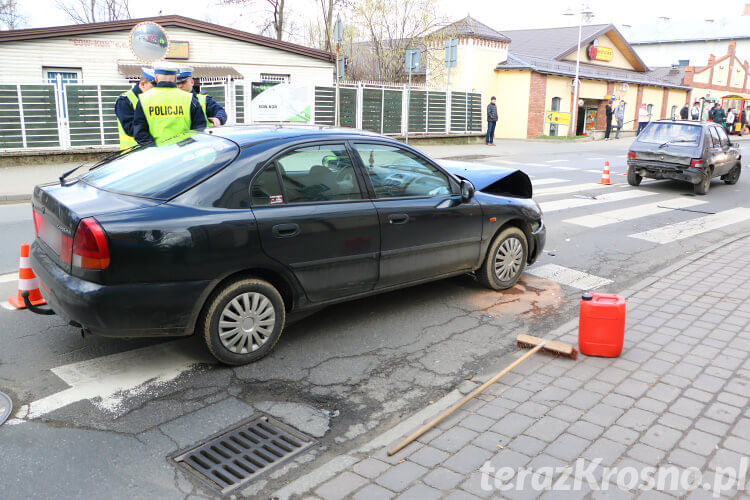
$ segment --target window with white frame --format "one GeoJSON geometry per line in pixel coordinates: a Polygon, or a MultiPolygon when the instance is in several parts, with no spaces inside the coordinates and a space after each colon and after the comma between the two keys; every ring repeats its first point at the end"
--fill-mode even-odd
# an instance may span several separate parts
{"type": "Polygon", "coordinates": [[[290,83],[290,74],[275,74],[261,73],[261,81],[268,82],[273,82],[290,83]]]}

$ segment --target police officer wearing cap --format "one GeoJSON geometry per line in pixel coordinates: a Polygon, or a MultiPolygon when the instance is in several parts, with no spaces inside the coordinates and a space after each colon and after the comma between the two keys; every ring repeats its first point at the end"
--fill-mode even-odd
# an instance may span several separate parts
{"type": "Polygon", "coordinates": [[[193,67],[181,67],[177,76],[177,86],[186,92],[190,92],[198,99],[207,122],[208,127],[223,125],[227,122],[227,115],[225,109],[209,95],[195,92],[194,88],[195,82],[192,76],[193,71],[193,67]]]}
{"type": "Polygon", "coordinates": [[[143,67],[140,81],[129,90],[120,95],[116,101],[115,106],[119,136],[120,150],[126,150],[138,144],[134,138],[133,125],[134,111],[138,102],[138,96],[143,93],[151,89],[155,83],[154,69],[143,67]]]}
{"type": "Polygon", "coordinates": [[[177,88],[176,80],[179,69],[176,65],[169,63],[154,64],[154,71],[157,83],[153,89],[141,95],[135,109],[134,116],[134,136],[138,144],[146,145],[154,142],[158,145],[165,144],[169,140],[189,130],[202,129],[206,127],[206,120],[197,98],[177,88]]]}

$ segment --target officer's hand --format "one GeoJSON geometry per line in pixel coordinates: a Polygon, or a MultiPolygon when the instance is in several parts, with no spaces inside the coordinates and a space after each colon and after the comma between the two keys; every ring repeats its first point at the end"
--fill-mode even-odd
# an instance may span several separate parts
{"type": "Polygon", "coordinates": [[[214,126],[218,126],[217,127],[221,125],[221,123],[219,119],[215,117],[208,117],[208,119],[212,122],[214,126]]]}

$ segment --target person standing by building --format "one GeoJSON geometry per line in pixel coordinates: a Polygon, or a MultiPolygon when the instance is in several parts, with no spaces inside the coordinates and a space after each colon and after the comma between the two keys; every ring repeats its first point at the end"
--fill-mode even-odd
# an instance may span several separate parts
{"type": "Polygon", "coordinates": [[[193,95],[177,88],[176,79],[179,69],[176,65],[169,63],[154,64],[154,71],[157,83],[155,87],[141,95],[135,109],[134,116],[134,136],[139,145],[147,145],[155,142],[157,146],[164,144],[170,139],[192,129],[202,129],[206,127],[206,121],[199,102],[193,95]]]}
{"type": "Polygon", "coordinates": [[[619,104],[615,108],[614,113],[614,117],[616,121],[617,127],[615,139],[619,139],[619,135],[624,125],[625,111],[626,102],[622,99],[619,104]]]}
{"type": "Polygon", "coordinates": [[[490,145],[495,146],[494,141],[494,135],[496,124],[498,120],[498,114],[496,104],[496,97],[492,95],[490,103],[487,107],[487,126],[486,141],[486,145],[490,145]]]}
{"type": "Polygon", "coordinates": [[[725,119],[725,128],[728,135],[732,133],[734,131],[734,127],[736,116],[734,110],[735,109],[729,109],[725,119]]]}
{"type": "Polygon", "coordinates": [[[638,136],[647,125],[649,121],[649,114],[648,109],[646,104],[641,104],[641,105],[638,111],[638,125],[637,134],[638,136]]]}
{"type": "Polygon", "coordinates": [[[700,118],[700,106],[698,101],[695,101],[691,109],[690,110],[690,119],[693,120],[699,120],[700,118]]]}
{"type": "Polygon", "coordinates": [[[133,126],[134,111],[138,102],[138,96],[143,93],[151,89],[155,83],[155,79],[153,69],[149,68],[143,67],[141,76],[139,82],[130,89],[119,96],[115,103],[115,113],[117,120],[119,139],[119,145],[121,151],[128,149],[138,144],[134,137],[133,126]]]}
{"type": "Polygon", "coordinates": [[[683,120],[688,120],[690,111],[689,108],[688,103],[686,102],[680,111],[680,118],[683,120]]]}
{"type": "Polygon", "coordinates": [[[609,140],[612,126],[613,110],[611,103],[611,100],[606,103],[605,109],[606,127],[605,131],[604,140],[609,140]]]}
{"type": "Polygon", "coordinates": [[[740,135],[747,133],[746,129],[750,130],[750,106],[747,106],[741,113],[741,130],[740,135]]]}
{"type": "Polygon", "coordinates": [[[192,77],[193,67],[181,67],[177,76],[177,85],[180,89],[193,94],[198,100],[203,112],[208,127],[224,125],[228,119],[225,109],[209,95],[198,93],[194,90],[195,84],[194,78],[192,77]]]}

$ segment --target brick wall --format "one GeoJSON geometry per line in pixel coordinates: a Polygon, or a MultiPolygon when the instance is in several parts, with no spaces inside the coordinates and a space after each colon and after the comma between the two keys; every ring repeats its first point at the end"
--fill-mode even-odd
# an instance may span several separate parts
{"type": "Polygon", "coordinates": [[[547,76],[532,71],[530,77],[530,85],[528,114],[527,135],[528,138],[536,137],[543,134],[544,126],[547,76]]]}
{"type": "MultiPolygon", "coordinates": [[[[607,102],[611,102],[605,99],[604,99],[599,102],[597,111],[597,115],[595,127],[598,130],[606,130],[606,110],[605,110],[607,102]]],[[[614,91],[614,82],[607,82],[607,89],[606,93],[611,96],[614,91]]]]}
{"type": "Polygon", "coordinates": [[[632,127],[634,130],[638,128],[638,111],[641,107],[643,96],[643,86],[638,84],[635,113],[632,127]]]}
{"type": "MultiPolygon", "coordinates": [[[[671,109],[667,111],[669,90],[666,88],[664,88],[663,91],[661,107],[661,117],[659,117],[663,119],[668,117],[668,113],[671,113],[671,109]]],[[[678,116],[679,119],[679,113],[677,116],[678,116]]]]}

